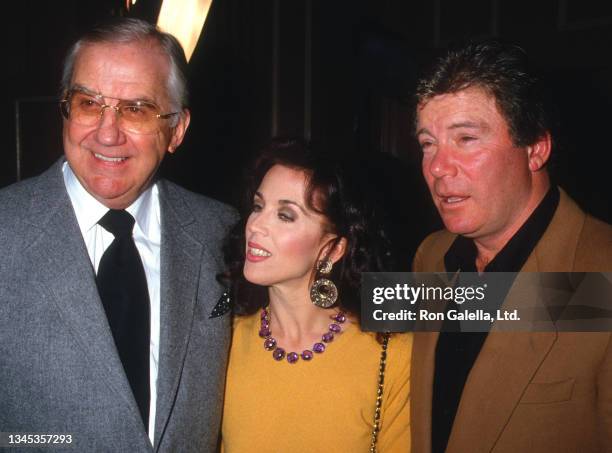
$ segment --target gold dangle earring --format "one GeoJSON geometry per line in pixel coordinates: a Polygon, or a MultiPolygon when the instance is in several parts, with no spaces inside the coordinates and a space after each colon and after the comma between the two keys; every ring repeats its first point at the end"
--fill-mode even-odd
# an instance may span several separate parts
{"type": "MultiPolygon", "coordinates": [[[[329,308],[335,303],[338,297],[338,290],[335,284],[329,279],[321,277],[314,282],[310,290],[310,296],[312,303],[316,306],[323,308],[329,308]]],[[[325,275],[331,272],[333,265],[332,261],[328,259],[317,262],[317,269],[318,273],[325,275]]]]}

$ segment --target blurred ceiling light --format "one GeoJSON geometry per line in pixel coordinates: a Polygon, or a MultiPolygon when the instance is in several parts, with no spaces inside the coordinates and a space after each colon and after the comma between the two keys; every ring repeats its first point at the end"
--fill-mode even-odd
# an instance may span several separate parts
{"type": "Polygon", "coordinates": [[[189,61],[195,48],[204,25],[212,0],[163,0],[157,24],[162,30],[175,36],[184,48],[187,61],[189,61]]]}

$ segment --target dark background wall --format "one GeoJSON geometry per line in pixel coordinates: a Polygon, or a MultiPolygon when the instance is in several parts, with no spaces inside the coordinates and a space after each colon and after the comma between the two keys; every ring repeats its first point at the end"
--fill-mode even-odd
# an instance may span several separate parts
{"type": "MultiPolygon", "coordinates": [[[[364,190],[375,192],[386,215],[402,269],[407,267],[418,241],[440,225],[420,174],[419,153],[411,134],[412,114],[409,99],[418,72],[452,42],[468,37],[497,37],[517,43],[527,51],[535,69],[543,75],[552,99],[557,104],[561,127],[556,135],[555,158],[551,169],[557,181],[589,211],[612,223],[609,178],[609,122],[612,106],[612,5],[592,0],[541,0],[537,1],[483,0],[458,2],[449,0],[412,1],[400,0],[214,0],[204,30],[190,63],[192,123],[183,146],[163,163],[162,174],[193,190],[235,204],[239,198],[242,170],[259,147],[272,135],[301,135],[347,158],[364,160],[364,190]]],[[[63,55],[72,40],[98,20],[111,15],[129,15],[155,21],[161,4],[160,0],[138,0],[128,13],[125,0],[106,0],[45,2],[22,0],[4,23],[4,82],[0,112],[4,127],[0,165],[0,187],[41,172],[61,154],[61,121],[56,102],[63,55]]]]}

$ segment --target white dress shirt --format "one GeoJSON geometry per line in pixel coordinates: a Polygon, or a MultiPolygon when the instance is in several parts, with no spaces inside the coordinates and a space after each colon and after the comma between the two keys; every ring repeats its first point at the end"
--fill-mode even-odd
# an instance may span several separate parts
{"type": "MultiPolygon", "coordinates": [[[[148,432],[151,443],[153,444],[156,409],[158,365],[160,330],[160,259],[161,227],[158,186],[154,185],[141,194],[126,210],[135,218],[135,225],[133,231],[133,238],[143,264],[149,293],[151,322],[150,343],[150,403],[148,432]]],[[[95,272],[97,274],[99,264],[104,252],[114,240],[114,236],[97,223],[106,213],[109,209],[102,204],[86,191],[74,174],[66,161],[62,168],[65,185],[69,196],[95,272]]]]}

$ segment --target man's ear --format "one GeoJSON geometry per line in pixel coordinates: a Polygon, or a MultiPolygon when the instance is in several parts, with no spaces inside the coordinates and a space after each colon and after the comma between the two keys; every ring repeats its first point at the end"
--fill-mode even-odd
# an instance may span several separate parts
{"type": "Polygon", "coordinates": [[[531,172],[536,172],[542,170],[548,160],[549,160],[552,148],[552,141],[550,133],[546,132],[532,145],[528,146],[527,149],[528,164],[531,172]]]}
{"type": "Polygon", "coordinates": [[[173,154],[182,142],[185,134],[188,128],[190,121],[190,112],[188,109],[184,109],[179,115],[178,122],[172,129],[172,135],[171,140],[168,146],[168,152],[173,154]]]}

